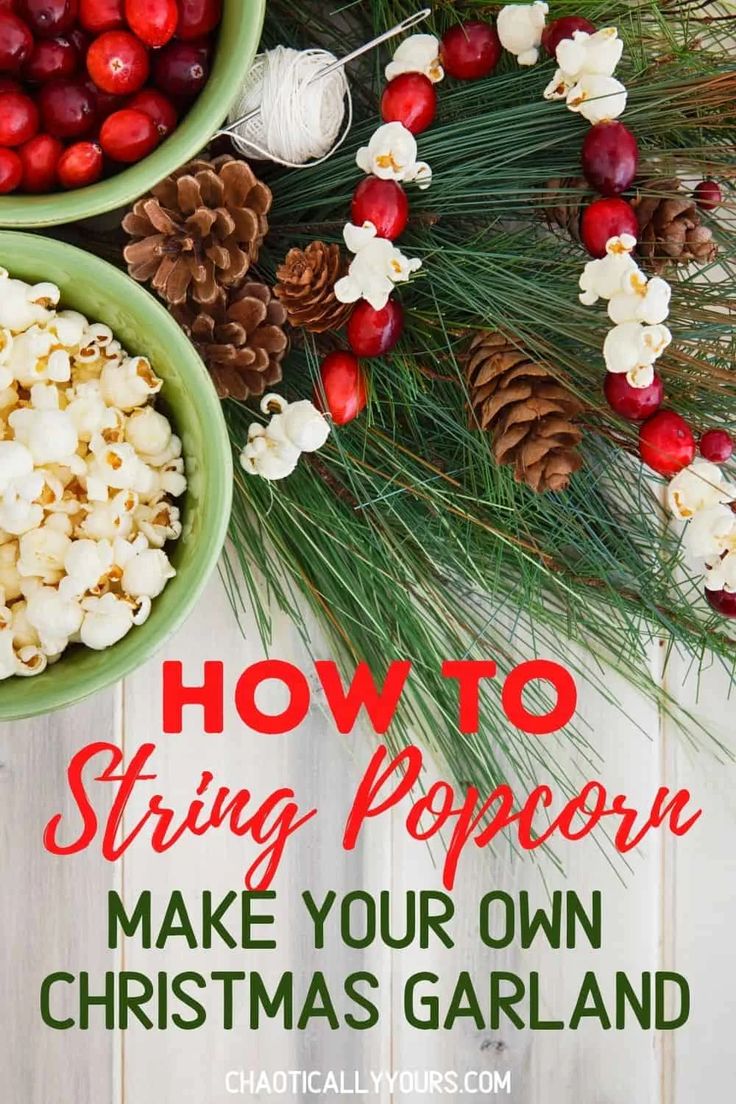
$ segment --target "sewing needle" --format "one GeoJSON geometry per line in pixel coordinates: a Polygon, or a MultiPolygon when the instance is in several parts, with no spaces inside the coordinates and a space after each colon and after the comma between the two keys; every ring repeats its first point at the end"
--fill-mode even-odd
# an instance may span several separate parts
{"type": "MultiPolygon", "coordinates": [[[[308,84],[323,78],[387,41],[412,28],[429,17],[431,13],[431,8],[424,8],[405,19],[394,27],[343,57],[332,62],[312,77],[308,84]]],[[[232,133],[245,123],[258,116],[261,108],[256,108],[217,131],[215,137],[232,133]]]]}

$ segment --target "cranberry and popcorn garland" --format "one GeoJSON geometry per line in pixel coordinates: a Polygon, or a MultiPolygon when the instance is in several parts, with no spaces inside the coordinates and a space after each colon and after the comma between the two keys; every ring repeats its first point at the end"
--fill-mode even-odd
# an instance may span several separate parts
{"type": "Polygon", "coordinates": [[[265,395],[260,408],[271,420],[265,425],[253,422],[239,460],[245,472],[273,481],[288,477],[295,469],[302,453],[316,451],[324,445],[332,428],[315,404],[325,403],[333,424],[344,425],[363,411],[367,400],[365,378],[358,357],[374,357],[391,350],[403,332],[403,312],[398,302],[390,297],[396,284],[407,280],[422,265],[419,259],[406,257],[393,243],[408,225],[409,202],[401,183],[411,181],[426,189],[432,180],[429,165],[417,159],[416,135],[432,123],[436,110],[435,82],[443,79],[438,40],[431,35],[414,35],[400,44],[386,70],[388,81],[380,107],[385,121],[357,155],[357,163],[367,176],[356,189],[352,204],[352,220],[344,228],[345,243],[353,256],[347,275],[335,283],[335,295],[341,302],[355,304],[346,331],[352,352],[338,351],[325,358],[320,368],[321,387],[315,393],[315,403],[305,400],[290,404],[276,394],[265,395]]]}
{"type": "MultiPolygon", "coordinates": [[[[653,366],[672,340],[667,325],[672,287],[660,277],[647,278],[632,257],[639,228],[634,211],[622,195],[635,180],[639,159],[637,139],[619,119],[627,104],[627,89],[614,75],[624,49],[616,28],[597,29],[583,17],[565,17],[546,26],[547,4],[539,0],[534,3],[506,5],[499,14],[496,27],[476,20],[452,27],[440,42],[432,35],[412,35],[399,46],[386,70],[387,86],[380,101],[383,123],[355,159],[367,177],[357,187],[343,238],[354,257],[347,274],[334,287],[339,301],[356,304],[346,330],[351,351],[337,351],[323,360],[315,402],[325,404],[334,424],[342,426],[360,414],[366,404],[366,384],[358,357],[380,356],[395,346],[403,331],[403,310],[391,293],[421,267],[421,260],[405,256],[394,244],[409,223],[409,201],[402,184],[414,182],[422,189],[431,186],[431,167],[418,159],[417,136],[433,123],[436,112],[436,84],[446,75],[467,81],[482,78],[494,69],[504,48],[522,65],[534,65],[543,46],[559,65],[544,93],[545,99],[560,100],[592,124],[580,151],[584,176],[603,197],[587,206],[581,221],[581,238],[592,258],[580,278],[581,300],[586,306],[605,300],[612,325],[602,347],[607,373],[604,392],[611,408],[626,419],[640,423],[640,454],[644,463],[670,480],[666,497],[673,516],[688,523],[682,543],[705,572],[706,597],[714,610],[736,618],[736,515],[731,508],[736,492],[716,465],[730,459],[734,444],[724,430],[709,430],[699,443],[703,459],[695,462],[696,440],[685,420],[674,411],[661,410],[665,389],[653,366]]],[[[256,425],[242,459],[247,471],[273,479],[291,473],[301,452],[289,444],[284,412],[281,408],[267,429],[256,425]]],[[[721,200],[717,183],[704,180],[695,192],[702,209],[712,210],[721,200]]],[[[312,447],[320,447],[330,432],[328,428],[314,432],[312,447]]],[[[311,423],[315,406],[303,402],[303,416],[311,423]]]]}
{"type": "MultiPolygon", "coordinates": [[[[626,107],[627,89],[613,75],[622,55],[622,44],[614,27],[598,31],[570,25],[571,35],[552,36],[558,69],[544,94],[547,99],[565,99],[568,108],[581,114],[593,124],[582,146],[583,175],[604,197],[588,206],[581,219],[581,238],[594,259],[587,263],[580,279],[580,301],[587,306],[604,300],[612,326],[604,341],[603,354],[607,371],[604,393],[611,408],[627,420],[641,423],[639,449],[643,463],[669,480],[666,498],[672,516],[686,523],[682,545],[705,578],[705,595],[712,608],[725,616],[736,617],[736,517],[731,506],[736,499],[736,487],[728,484],[716,462],[728,461],[734,448],[730,436],[721,429],[704,434],[700,445],[702,460],[695,460],[697,444],[688,422],[674,411],[661,409],[665,388],[653,366],[673,339],[667,325],[672,288],[662,277],[647,278],[633,258],[639,228],[632,207],[619,196],[633,183],[638,166],[638,147],[634,136],[617,118],[626,107]]],[[[721,199],[716,182],[704,181],[695,192],[699,203],[712,211],[721,199]]]]}
{"type": "Polygon", "coordinates": [[[396,285],[409,279],[422,265],[419,259],[406,257],[394,243],[407,226],[410,205],[403,184],[414,181],[422,190],[430,186],[432,173],[428,164],[418,159],[416,135],[427,129],[435,119],[437,98],[434,86],[445,75],[439,59],[439,41],[432,35],[413,35],[401,44],[386,69],[388,82],[381,99],[382,125],[378,127],[367,145],[358,150],[356,162],[366,175],[355,191],[351,209],[351,221],[344,227],[344,241],[353,258],[347,274],[335,283],[335,295],[340,302],[357,304],[348,323],[347,336],[352,351],[356,356],[369,357],[381,355],[393,348],[403,332],[403,313],[398,303],[391,297],[396,285]]]}

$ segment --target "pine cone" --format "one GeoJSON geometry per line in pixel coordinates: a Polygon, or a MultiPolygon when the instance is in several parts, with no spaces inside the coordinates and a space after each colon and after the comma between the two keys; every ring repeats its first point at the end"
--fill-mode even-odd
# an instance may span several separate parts
{"type": "Polygon", "coordinates": [[[700,213],[693,198],[683,193],[678,179],[661,179],[644,182],[632,203],[636,212],[640,230],[638,252],[643,264],[654,272],[660,272],[670,264],[686,264],[694,262],[704,265],[712,262],[717,256],[718,248],[710,229],[702,224],[700,213]]]}
{"type": "Polygon", "coordinates": [[[195,160],[158,184],[149,195],[138,201],[124,219],[122,227],[132,240],[123,251],[130,275],[139,282],[148,283],[170,304],[182,304],[189,297],[207,306],[216,302],[220,288],[232,287],[244,279],[250,266],[255,262],[268,227],[267,215],[272,199],[270,188],[258,181],[247,162],[226,155],[212,160],[195,160]]]}
{"type": "Polygon", "coordinates": [[[220,398],[231,397],[242,401],[252,396],[259,396],[282,379],[281,363],[289,344],[283,328],[287,315],[281,304],[272,297],[271,290],[264,284],[251,282],[238,289],[227,291],[221,288],[214,303],[208,306],[198,306],[191,302],[172,306],[171,313],[196,347],[211,375],[220,398]]]}
{"type": "Polygon", "coordinates": [[[566,489],[572,474],[581,468],[582,460],[577,448],[582,438],[582,430],[573,421],[582,411],[583,405],[572,393],[555,379],[545,364],[534,361],[500,332],[486,331],[476,335],[471,344],[467,368],[470,397],[476,423],[481,429],[492,432],[494,457],[497,463],[514,466],[516,481],[525,483],[536,492],[557,492],[566,489]]]}
{"type": "Polygon", "coordinates": [[[319,240],[309,244],[304,251],[295,247],[289,251],[284,261],[277,270],[277,283],[273,291],[285,308],[290,325],[318,333],[338,329],[346,322],[352,311],[354,305],[341,303],[336,297],[334,291],[335,282],[347,273],[348,264],[337,244],[326,245],[319,240]]]}
{"type": "Polygon", "coordinates": [[[550,229],[560,228],[565,231],[576,241],[580,241],[580,222],[583,208],[593,194],[584,178],[552,178],[544,185],[546,193],[542,212],[550,229]]]}

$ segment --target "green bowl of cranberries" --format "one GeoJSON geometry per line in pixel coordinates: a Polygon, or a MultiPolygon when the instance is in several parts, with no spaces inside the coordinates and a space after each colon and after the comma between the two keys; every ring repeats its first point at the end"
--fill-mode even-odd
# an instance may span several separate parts
{"type": "Polygon", "coordinates": [[[0,0],[0,227],[46,227],[91,217],[126,206],[205,147],[231,108],[258,47],[265,10],[265,0],[0,0]]]}

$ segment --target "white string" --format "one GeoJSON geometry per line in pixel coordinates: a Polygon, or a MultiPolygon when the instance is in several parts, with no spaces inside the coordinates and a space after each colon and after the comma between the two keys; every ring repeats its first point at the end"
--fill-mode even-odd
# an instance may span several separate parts
{"type": "Polygon", "coordinates": [[[256,57],[230,116],[232,121],[257,110],[253,117],[243,122],[230,133],[238,148],[252,159],[267,159],[292,168],[310,167],[326,160],[345,142],[352,123],[352,100],[345,70],[340,68],[321,79],[314,79],[325,66],[337,60],[331,52],[315,49],[302,51],[280,46],[256,57]]]}

